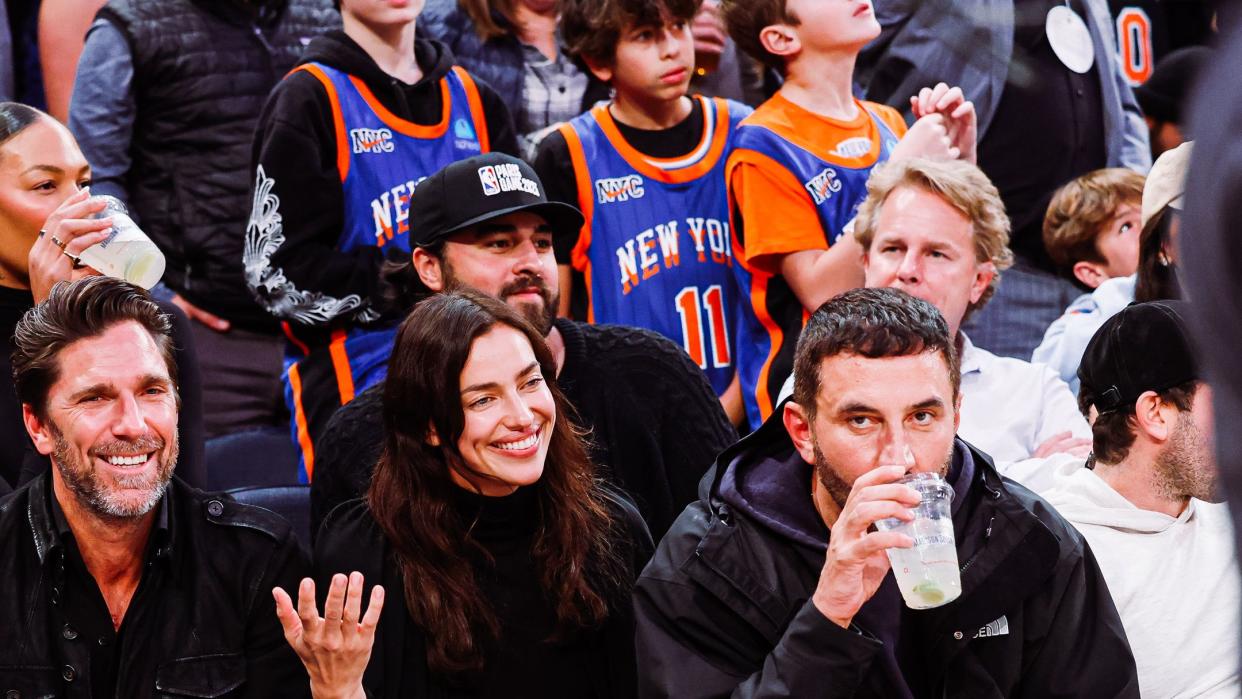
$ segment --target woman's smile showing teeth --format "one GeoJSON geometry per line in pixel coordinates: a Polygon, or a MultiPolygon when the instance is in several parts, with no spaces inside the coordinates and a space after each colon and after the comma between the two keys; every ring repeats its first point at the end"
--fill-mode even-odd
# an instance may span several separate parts
{"type": "Polygon", "coordinates": [[[528,450],[537,446],[542,430],[542,425],[533,431],[530,435],[524,438],[517,440],[505,442],[497,441],[492,444],[497,448],[505,451],[514,452],[519,452],[528,450]]]}

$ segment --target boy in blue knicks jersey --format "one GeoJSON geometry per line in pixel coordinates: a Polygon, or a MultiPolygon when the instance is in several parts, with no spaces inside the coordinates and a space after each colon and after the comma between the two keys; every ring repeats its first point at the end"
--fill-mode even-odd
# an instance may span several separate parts
{"type": "Polygon", "coordinates": [[[254,154],[256,167],[253,208],[247,230],[244,258],[246,281],[258,301],[281,321],[288,340],[284,380],[294,438],[300,449],[305,481],[313,477],[315,440],[335,410],[384,376],[397,321],[407,309],[386,309],[380,294],[380,267],[386,260],[405,261],[410,257],[409,212],[411,194],[419,181],[452,162],[492,150],[516,153],[517,144],[508,110],[496,94],[455,64],[447,47],[414,35],[422,0],[343,0],[340,6],[344,30],[313,40],[299,65],[273,90],[258,126],[254,154]]]}
{"type": "Polygon", "coordinates": [[[911,98],[917,122],[908,131],[896,109],[854,99],[851,90],[855,59],[861,48],[881,33],[869,0],[725,0],[723,8],[730,34],[741,49],[785,77],[781,88],[740,125],[727,167],[735,269],[742,298],[737,341],[739,377],[749,425],[755,429],[773,410],[780,387],[792,370],[794,348],[805,320],[825,301],[862,283],[862,252],[851,236],[842,235],[866,193],[866,181],[874,165],[888,159],[914,156],[975,159],[975,110],[958,89],[939,84],[911,98]]]}
{"type": "MultiPolygon", "coordinates": [[[[560,27],[567,49],[613,89],[615,97],[564,125],[541,143],[535,164],[552,197],[578,205],[587,219],[580,232],[554,241],[563,281],[571,276],[570,269],[582,273],[586,320],[593,322],[623,324],[653,329],[678,343],[705,372],[731,418],[738,422],[742,415],[735,368],[735,319],[737,303],[723,169],[732,146],[735,127],[751,109],[733,101],[686,96],[694,69],[694,39],[689,26],[702,0],[563,0],[560,27]]],[[[570,284],[562,283],[562,310],[572,306],[570,284]]]]}

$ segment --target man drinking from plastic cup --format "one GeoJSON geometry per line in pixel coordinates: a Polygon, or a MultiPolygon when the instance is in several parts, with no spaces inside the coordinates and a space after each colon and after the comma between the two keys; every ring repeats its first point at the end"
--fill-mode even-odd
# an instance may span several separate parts
{"type": "Polygon", "coordinates": [[[955,436],[960,405],[958,356],[947,324],[934,306],[896,289],[853,289],[823,304],[810,318],[796,346],[793,396],[755,432],[721,454],[699,499],[673,524],[639,581],[634,595],[641,697],[994,697],[1027,696],[1138,697],[1135,664],[1116,609],[1085,539],[1038,496],[997,474],[990,457],[955,436]],[[918,573],[903,603],[902,575],[890,575],[890,559],[904,561],[903,567],[934,569],[930,578],[918,573]],[[928,511],[946,509],[948,516],[928,527],[928,511]],[[902,523],[895,531],[876,529],[886,519],[902,523]],[[952,571],[942,571],[951,554],[956,556],[952,571]]]}

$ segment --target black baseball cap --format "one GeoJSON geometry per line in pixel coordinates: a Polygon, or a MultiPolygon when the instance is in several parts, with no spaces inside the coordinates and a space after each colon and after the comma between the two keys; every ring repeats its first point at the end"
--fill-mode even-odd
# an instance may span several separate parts
{"type": "Polygon", "coordinates": [[[1172,51],[1158,62],[1148,80],[1134,89],[1134,94],[1143,114],[1159,121],[1184,124],[1184,110],[1190,90],[1202,68],[1212,56],[1212,49],[1204,46],[1191,46],[1172,51]]]}
{"type": "Polygon", "coordinates": [[[422,248],[470,226],[515,212],[528,211],[543,217],[557,234],[577,233],[584,224],[584,216],[575,206],[547,200],[545,189],[533,169],[522,160],[502,153],[488,153],[452,163],[423,180],[415,187],[410,208],[411,243],[422,248]]]}
{"type": "Polygon", "coordinates": [[[1165,300],[1130,305],[1106,321],[1091,339],[1084,353],[1078,372],[1082,388],[1095,396],[1094,406],[1101,413],[1133,406],[1138,397],[1146,391],[1161,391],[1201,378],[1186,322],[1189,310],[1185,301],[1165,300]]]}

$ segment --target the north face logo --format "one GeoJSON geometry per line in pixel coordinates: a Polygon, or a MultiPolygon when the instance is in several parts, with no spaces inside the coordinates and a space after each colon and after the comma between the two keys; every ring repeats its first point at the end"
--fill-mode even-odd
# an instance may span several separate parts
{"type": "Polygon", "coordinates": [[[997,619],[980,628],[972,638],[982,638],[1006,635],[1010,633],[1007,616],[1003,615],[997,619]]]}
{"type": "Polygon", "coordinates": [[[602,204],[625,201],[640,198],[645,194],[643,178],[638,175],[628,175],[617,178],[602,178],[594,181],[598,202],[602,204]]]}
{"type": "Polygon", "coordinates": [[[352,147],[352,152],[356,154],[367,153],[386,153],[391,152],[395,149],[392,140],[392,132],[386,128],[375,129],[357,128],[349,131],[352,147]]]}
{"type": "Polygon", "coordinates": [[[810,193],[816,206],[831,198],[832,194],[840,191],[842,185],[834,169],[826,168],[809,181],[804,184],[805,189],[810,193]]]}

